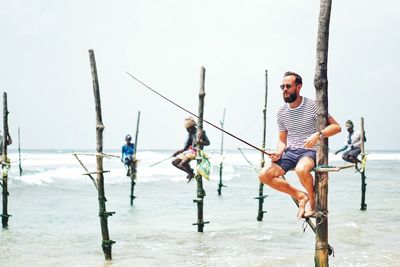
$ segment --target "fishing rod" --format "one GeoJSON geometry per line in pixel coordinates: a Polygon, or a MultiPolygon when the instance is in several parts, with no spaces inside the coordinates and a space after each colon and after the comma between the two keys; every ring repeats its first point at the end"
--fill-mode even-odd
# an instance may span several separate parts
{"type": "MultiPolygon", "coordinates": [[[[128,72],[126,72],[129,76],[141,84],[145,87],[161,97],[179,108],[185,111],[193,116],[197,118],[199,118],[197,115],[183,107],[164,96],[141,81],[128,72]]],[[[270,156],[272,154],[265,151],[266,150],[261,149],[238,137],[208,121],[204,119],[203,120],[203,121],[217,129],[240,141],[253,148],[265,154],[270,156]]]]}
{"type": "Polygon", "coordinates": [[[149,168],[159,164],[174,157],[175,156],[169,156],[169,157],[162,160],[158,162],[152,164],[148,166],[149,168]]]}

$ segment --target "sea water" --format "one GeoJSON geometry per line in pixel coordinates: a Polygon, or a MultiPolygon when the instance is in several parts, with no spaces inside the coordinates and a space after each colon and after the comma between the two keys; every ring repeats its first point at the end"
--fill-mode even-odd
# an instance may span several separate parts
{"type": "MultiPolygon", "coordinates": [[[[257,222],[258,201],[254,199],[258,194],[259,181],[255,170],[260,164],[261,154],[251,150],[243,150],[253,167],[243,157],[238,150],[229,150],[221,157],[217,151],[209,151],[212,167],[210,180],[203,183],[206,193],[204,201],[204,220],[211,222],[205,225],[203,233],[197,232],[197,226],[191,225],[197,221],[197,207],[193,201],[196,197],[196,182],[187,183],[184,173],[172,166],[169,159],[155,166],[148,166],[170,156],[173,151],[138,151],[138,170],[134,204],[130,206],[130,179],[126,177],[126,170],[118,158],[104,159],[104,169],[111,171],[104,174],[107,211],[116,211],[115,215],[108,218],[110,238],[116,242],[112,248],[113,261],[105,261],[101,246],[101,233],[98,212],[97,192],[91,180],[83,175],[84,171],[70,151],[37,151],[22,152],[23,176],[19,175],[18,154],[12,151],[9,155],[13,164],[9,173],[9,227],[0,231],[0,266],[262,266],[314,266],[315,236],[309,226],[303,234],[303,220],[296,220],[297,209],[290,197],[265,186],[264,221],[257,222]],[[222,195],[218,197],[219,165],[223,158],[223,182],[222,195]]],[[[400,189],[400,151],[375,151],[369,153],[366,169],[367,185],[366,202],[368,206],[366,211],[360,211],[361,193],[361,176],[352,168],[329,174],[329,243],[334,249],[335,257],[329,256],[329,266],[400,266],[400,189]]],[[[95,156],[79,156],[90,171],[95,171],[95,156]]],[[[296,186],[301,187],[294,173],[289,173],[286,178],[296,186]]],[[[337,165],[343,164],[339,156],[330,155],[330,163],[337,165]]],[[[117,155],[116,151],[108,152],[117,155]]]]}

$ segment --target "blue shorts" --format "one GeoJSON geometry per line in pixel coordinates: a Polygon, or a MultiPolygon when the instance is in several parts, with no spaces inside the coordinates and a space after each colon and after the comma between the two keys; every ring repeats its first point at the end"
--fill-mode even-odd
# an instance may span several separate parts
{"type": "Polygon", "coordinates": [[[300,148],[296,148],[298,149],[290,149],[286,150],[279,160],[275,162],[278,165],[285,171],[285,173],[290,170],[295,168],[299,160],[303,157],[308,157],[312,159],[313,159],[315,165],[316,159],[316,151],[308,149],[300,148]]]}
{"type": "Polygon", "coordinates": [[[124,164],[126,165],[130,165],[132,161],[132,155],[126,155],[124,159],[124,164]]]}

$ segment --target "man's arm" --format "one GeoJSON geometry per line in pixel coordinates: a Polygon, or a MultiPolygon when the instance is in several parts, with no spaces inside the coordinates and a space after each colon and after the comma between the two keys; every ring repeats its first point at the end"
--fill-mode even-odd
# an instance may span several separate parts
{"type": "Polygon", "coordinates": [[[181,153],[185,152],[183,151],[185,150],[182,149],[178,150],[171,155],[174,157],[180,154],[181,153]]]}
{"type": "Polygon", "coordinates": [[[335,155],[347,149],[349,147],[346,145],[344,146],[338,150],[334,153],[335,155]]]}
{"type": "Polygon", "coordinates": [[[278,141],[276,151],[269,156],[272,162],[279,160],[281,157],[286,148],[287,144],[287,131],[279,131],[278,141]]]}
{"type": "MultiPolygon", "coordinates": [[[[200,141],[200,145],[206,146],[210,145],[210,142],[207,136],[205,131],[201,131],[199,141],[200,141]]],[[[197,139],[195,142],[197,143],[197,139]]]]}
{"type": "Polygon", "coordinates": [[[11,145],[12,144],[12,140],[10,135],[8,131],[7,136],[7,140],[6,141],[7,145],[11,145]]]}
{"type": "Polygon", "coordinates": [[[322,130],[313,134],[307,138],[305,143],[304,146],[306,148],[310,148],[314,146],[321,138],[325,138],[330,137],[342,131],[340,126],[332,116],[327,117],[327,126],[322,130]]]}
{"type": "Polygon", "coordinates": [[[359,131],[354,132],[355,136],[356,135],[354,139],[354,143],[350,144],[355,147],[360,147],[361,141],[361,135],[359,131]]]}
{"type": "Polygon", "coordinates": [[[124,160],[124,146],[122,146],[121,153],[121,162],[125,161],[124,160]]]}
{"type": "Polygon", "coordinates": [[[330,116],[327,118],[327,122],[328,126],[320,132],[322,133],[324,138],[333,136],[334,135],[341,132],[341,128],[340,126],[332,116],[330,116]]]}

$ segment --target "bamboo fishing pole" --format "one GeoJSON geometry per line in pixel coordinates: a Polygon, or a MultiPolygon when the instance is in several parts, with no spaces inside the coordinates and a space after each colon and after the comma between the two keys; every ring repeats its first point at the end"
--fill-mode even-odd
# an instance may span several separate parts
{"type": "MultiPolygon", "coordinates": [[[[150,87],[128,72],[126,72],[129,76],[145,87],[161,97],[179,108],[187,112],[193,116],[197,118],[199,118],[199,116],[169,99],[150,87]]],[[[203,122],[204,122],[221,131],[238,140],[255,149],[267,155],[271,155],[273,154],[269,153],[262,149],[238,137],[227,131],[208,121],[204,119],[203,118],[203,122]]]]}

